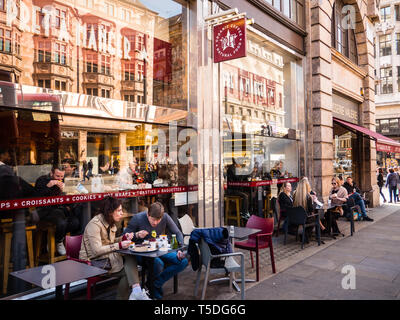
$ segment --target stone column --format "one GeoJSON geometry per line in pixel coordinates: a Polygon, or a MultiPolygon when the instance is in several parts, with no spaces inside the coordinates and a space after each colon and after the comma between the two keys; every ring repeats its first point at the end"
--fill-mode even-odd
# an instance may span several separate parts
{"type": "Polygon", "coordinates": [[[310,9],[310,23],[307,23],[308,38],[311,43],[311,49],[308,54],[308,59],[311,60],[311,68],[308,80],[312,82],[311,91],[308,95],[311,99],[307,106],[310,110],[310,114],[312,118],[312,125],[310,124],[308,133],[309,135],[308,139],[312,140],[312,151],[309,155],[309,163],[312,163],[312,187],[318,195],[322,196],[324,200],[327,200],[331,186],[330,182],[333,175],[333,144],[332,99],[331,60],[331,22],[332,6],[328,0],[324,1],[312,1],[310,9]]]}

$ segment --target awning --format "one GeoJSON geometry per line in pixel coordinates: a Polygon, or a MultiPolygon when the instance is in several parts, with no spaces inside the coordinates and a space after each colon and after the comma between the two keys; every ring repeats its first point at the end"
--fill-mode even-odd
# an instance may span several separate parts
{"type": "Polygon", "coordinates": [[[368,138],[372,139],[376,141],[376,150],[379,151],[396,153],[400,153],[400,143],[394,140],[384,136],[378,133],[358,125],[342,120],[333,117],[333,121],[338,123],[344,126],[353,131],[359,132],[363,134],[368,138]]]}

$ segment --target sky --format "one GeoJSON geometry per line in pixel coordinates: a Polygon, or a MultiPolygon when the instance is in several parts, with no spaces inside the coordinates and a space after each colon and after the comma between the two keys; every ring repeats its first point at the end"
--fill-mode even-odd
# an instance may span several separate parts
{"type": "Polygon", "coordinates": [[[165,18],[169,18],[178,14],[182,14],[182,6],[179,4],[171,0],[141,0],[139,1],[149,9],[158,13],[161,17],[165,18]]]}

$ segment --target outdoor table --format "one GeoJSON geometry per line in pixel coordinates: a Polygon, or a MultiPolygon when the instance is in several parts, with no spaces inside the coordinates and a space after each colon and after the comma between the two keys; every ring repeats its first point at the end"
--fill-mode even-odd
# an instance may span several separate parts
{"type": "Polygon", "coordinates": [[[49,284],[47,280],[51,275],[50,270],[51,270],[50,266],[54,268],[56,295],[56,299],[59,300],[63,299],[62,289],[62,285],[97,276],[107,274],[106,270],[95,267],[79,262],[71,260],[64,260],[56,263],[23,270],[17,271],[10,273],[13,276],[35,285],[44,289],[49,289],[54,287],[48,287],[49,284]]]}
{"type": "MultiPolygon", "coordinates": [[[[121,254],[137,256],[141,256],[142,257],[148,262],[149,270],[149,279],[150,288],[148,288],[152,297],[154,296],[154,280],[155,282],[154,273],[154,259],[157,258],[162,257],[162,256],[172,252],[182,251],[188,248],[186,247],[188,246],[183,246],[176,249],[169,249],[168,251],[164,251],[160,250],[149,252],[137,252],[126,249],[118,250],[117,252],[121,254]]],[[[177,275],[175,275],[174,278],[174,293],[177,293],[178,279],[177,275]]]]}
{"type": "MultiPolygon", "coordinates": [[[[247,238],[251,235],[258,233],[262,231],[261,229],[257,229],[244,227],[238,227],[234,226],[234,230],[233,235],[230,235],[232,240],[232,249],[234,252],[234,245],[235,239],[238,240],[243,240],[247,238]]],[[[237,292],[241,291],[237,283],[241,281],[241,279],[235,279],[235,277],[233,277],[232,285],[233,285],[237,292]]],[[[230,280],[230,278],[228,277],[224,277],[222,278],[214,279],[210,281],[210,283],[214,283],[222,281],[230,280]]],[[[245,282],[255,282],[255,280],[251,279],[245,279],[245,282]]],[[[230,230],[230,226],[226,226],[227,229],[230,230]]]]}

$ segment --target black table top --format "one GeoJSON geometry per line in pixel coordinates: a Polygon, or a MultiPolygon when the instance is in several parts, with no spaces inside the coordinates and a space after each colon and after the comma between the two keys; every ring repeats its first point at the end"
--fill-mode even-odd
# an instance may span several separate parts
{"type": "MultiPolygon", "coordinates": [[[[238,240],[242,240],[253,234],[254,234],[258,233],[262,231],[261,229],[256,229],[244,227],[236,227],[235,225],[234,229],[234,233],[233,238],[238,240]]],[[[228,229],[229,231],[229,227],[227,227],[228,229]]]]}
{"type": "Polygon", "coordinates": [[[11,275],[45,289],[52,288],[48,286],[50,282],[48,280],[51,275],[51,266],[54,267],[55,275],[55,286],[59,286],[65,284],[108,273],[106,270],[91,266],[86,264],[71,260],[66,260],[52,264],[36,267],[34,268],[17,271],[10,273],[11,275]]]}

